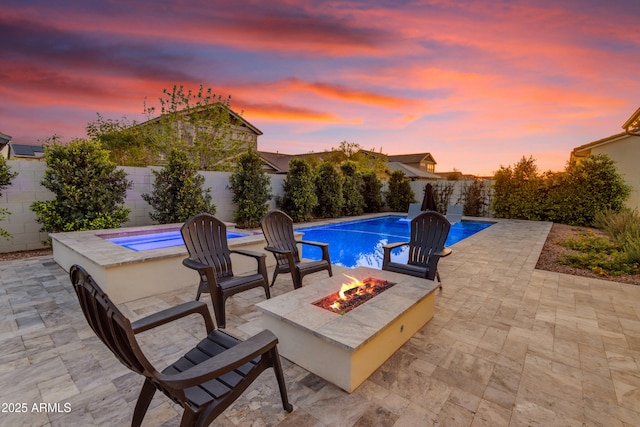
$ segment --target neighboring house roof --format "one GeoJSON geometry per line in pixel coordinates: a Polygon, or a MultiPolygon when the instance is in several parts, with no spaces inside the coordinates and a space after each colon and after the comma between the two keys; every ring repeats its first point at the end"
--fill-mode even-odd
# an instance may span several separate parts
{"type": "Polygon", "coordinates": [[[318,158],[321,162],[324,154],[329,152],[322,152],[318,153],[314,152],[301,154],[285,154],[277,152],[275,153],[272,152],[258,151],[259,156],[260,156],[265,164],[267,170],[269,168],[271,173],[282,174],[286,174],[289,170],[289,161],[295,158],[300,158],[304,159],[312,157],[318,158]]]}
{"type": "Polygon", "coordinates": [[[640,107],[635,112],[621,127],[628,133],[639,134],[640,132],[640,107]]]}
{"type": "Polygon", "coordinates": [[[394,161],[396,162],[388,162],[387,164],[390,170],[394,171],[396,170],[400,170],[409,178],[413,180],[427,179],[432,180],[441,180],[445,178],[435,173],[428,172],[421,169],[416,168],[412,167],[400,162],[394,161]]]}
{"type": "Polygon", "coordinates": [[[277,153],[270,152],[258,151],[259,156],[260,156],[265,164],[267,169],[271,169],[270,171],[273,173],[287,173],[289,168],[288,163],[294,156],[286,154],[277,153]]]}
{"type": "Polygon", "coordinates": [[[44,157],[44,147],[42,146],[31,145],[10,143],[9,146],[9,158],[28,158],[39,159],[44,157]]]}
{"type": "Polygon", "coordinates": [[[571,153],[572,157],[582,157],[588,155],[591,149],[594,148],[612,143],[625,138],[629,135],[625,132],[621,133],[604,138],[582,145],[573,149],[571,153]]]}
{"type": "Polygon", "coordinates": [[[571,159],[589,156],[592,149],[616,142],[625,139],[630,135],[640,135],[640,107],[634,113],[622,126],[625,132],[620,133],[585,144],[574,148],[571,153],[571,159]]]}
{"type": "MultiPolygon", "coordinates": [[[[264,133],[249,122],[240,115],[229,108],[230,115],[232,119],[232,124],[243,127],[246,127],[257,135],[261,135],[264,133]]],[[[187,112],[200,111],[209,108],[217,107],[221,104],[218,103],[217,103],[199,107],[195,107],[191,110],[182,110],[178,113],[182,115],[189,113],[187,112]]],[[[159,121],[161,117],[156,117],[149,120],[138,124],[138,126],[143,126],[149,123],[153,123],[159,121]]]]}
{"type": "Polygon", "coordinates": [[[8,135],[1,132],[0,133],[0,147],[8,143],[12,138],[12,137],[8,135]]]}
{"type": "Polygon", "coordinates": [[[423,161],[426,161],[431,163],[436,164],[435,160],[431,154],[427,152],[428,153],[401,154],[403,155],[388,155],[387,157],[389,162],[412,163],[419,163],[423,161]]]}

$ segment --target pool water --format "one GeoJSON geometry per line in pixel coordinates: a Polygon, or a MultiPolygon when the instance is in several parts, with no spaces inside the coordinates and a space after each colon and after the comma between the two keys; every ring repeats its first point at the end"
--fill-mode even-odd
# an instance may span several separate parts
{"type": "MultiPolygon", "coordinates": [[[[120,237],[107,238],[107,240],[119,245],[135,251],[142,251],[177,246],[184,245],[180,230],[175,231],[164,231],[158,232],[124,236],[120,237]]],[[[245,235],[227,231],[227,238],[230,239],[240,237],[244,237],[245,235]]]]}
{"type": "MultiPolygon", "coordinates": [[[[362,266],[380,269],[382,265],[383,253],[383,246],[390,243],[408,241],[410,233],[410,222],[399,216],[389,216],[385,217],[297,229],[297,231],[305,233],[301,239],[328,243],[331,262],[345,267],[352,268],[362,266]]],[[[450,246],[492,225],[491,222],[462,221],[452,224],[445,246],[450,246]]],[[[302,256],[309,259],[321,259],[321,250],[304,244],[302,256]]],[[[407,262],[407,246],[392,251],[392,260],[399,262],[407,262]]]]}

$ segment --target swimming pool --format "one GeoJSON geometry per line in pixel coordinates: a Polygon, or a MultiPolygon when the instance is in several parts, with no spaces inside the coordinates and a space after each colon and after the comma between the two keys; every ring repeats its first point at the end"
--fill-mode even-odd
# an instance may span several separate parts
{"type": "MultiPolygon", "coordinates": [[[[351,268],[362,266],[380,269],[382,265],[383,253],[382,247],[387,244],[409,240],[410,230],[410,223],[400,216],[387,216],[384,217],[302,228],[296,230],[304,233],[303,240],[315,241],[328,243],[332,263],[351,268]]],[[[450,246],[492,225],[492,222],[462,221],[452,225],[445,246],[450,246]]],[[[303,245],[303,257],[311,259],[321,259],[321,251],[317,248],[303,245]]],[[[407,246],[393,251],[392,256],[395,262],[407,262],[407,246]]]]}
{"type": "MultiPolygon", "coordinates": [[[[117,237],[107,238],[106,240],[135,251],[143,251],[170,247],[184,245],[180,230],[174,230],[172,231],[162,231],[153,233],[135,234],[131,234],[117,237]]],[[[247,235],[227,231],[227,238],[229,239],[241,237],[245,237],[247,235]]]]}

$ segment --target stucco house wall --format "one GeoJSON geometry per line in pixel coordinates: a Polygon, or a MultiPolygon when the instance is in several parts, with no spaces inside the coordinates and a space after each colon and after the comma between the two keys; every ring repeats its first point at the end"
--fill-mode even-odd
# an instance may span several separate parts
{"type": "Polygon", "coordinates": [[[589,155],[605,154],[615,161],[618,172],[622,175],[627,183],[633,188],[630,196],[626,203],[627,208],[640,210],[640,167],[638,166],[640,162],[640,135],[626,134],[617,135],[576,148],[572,154],[572,158],[579,160],[589,155]]]}

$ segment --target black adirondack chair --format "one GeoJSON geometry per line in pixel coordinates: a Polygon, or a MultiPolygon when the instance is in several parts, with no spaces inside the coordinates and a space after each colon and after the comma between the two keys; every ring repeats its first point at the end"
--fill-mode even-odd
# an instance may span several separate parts
{"type": "Polygon", "coordinates": [[[237,293],[258,287],[264,288],[266,299],[270,298],[265,254],[246,250],[230,250],[227,243],[226,225],[212,215],[204,213],[195,215],[185,222],[181,229],[181,233],[186,247],[189,253],[189,257],[183,260],[183,265],[198,272],[200,279],[196,300],[198,300],[203,292],[211,294],[217,326],[222,329],[226,327],[225,303],[227,298],[237,293]],[[253,274],[234,276],[231,258],[232,253],[255,258],[257,262],[257,272],[253,274]]]}
{"type": "Polygon", "coordinates": [[[328,249],[328,244],[324,243],[295,239],[293,228],[293,220],[285,213],[279,210],[274,210],[267,213],[261,221],[261,226],[268,245],[264,249],[274,254],[276,261],[276,265],[271,285],[272,287],[275,282],[276,278],[279,273],[291,273],[295,289],[302,287],[302,278],[308,274],[326,270],[331,277],[332,271],[330,257],[328,249]],[[297,244],[301,244],[319,247],[322,251],[322,260],[302,261],[300,257],[297,244]]]}
{"type": "Polygon", "coordinates": [[[86,320],[98,337],[126,367],[146,378],[134,410],[132,426],[140,426],[156,390],[160,390],[173,401],[185,408],[180,426],[207,426],[241,395],[246,388],[266,369],[273,368],[277,380],[284,410],[291,412],[293,406],[289,403],[275,335],[267,330],[243,341],[216,329],[205,302],[192,301],[157,313],[131,323],[82,267],[75,265],[70,269],[70,277],[86,320]],[[203,318],[208,335],[195,347],[174,363],[160,372],[150,363],[137,342],[136,334],[192,314],[200,314],[203,318]]]}
{"type": "Polygon", "coordinates": [[[383,262],[382,269],[432,280],[437,279],[440,289],[442,289],[442,283],[437,269],[437,265],[440,258],[451,254],[451,249],[444,247],[451,225],[443,215],[434,211],[426,211],[413,218],[410,224],[410,241],[394,243],[383,246],[383,262]],[[391,261],[391,250],[403,246],[409,246],[407,264],[399,263],[391,261]]]}

